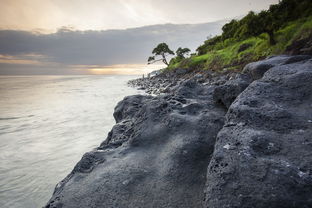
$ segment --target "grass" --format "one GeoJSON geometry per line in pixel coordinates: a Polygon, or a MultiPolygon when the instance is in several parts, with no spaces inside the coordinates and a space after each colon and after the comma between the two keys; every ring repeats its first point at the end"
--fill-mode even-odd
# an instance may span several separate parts
{"type": "Polygon", "coordinates": [[[287,25],[275,33],[277,44],[272,47],[269,43],[269,38],[267,34],[262,34],[258,37],[254,37],[241,41],[229,39],[219,42],[213,46],[213,49],[206,54],[198,56],[194,56],[172,64],[167,69],[182,68],[197,68],[207,70],[215,70],[217,71],[227,69],[233,70],[234,69],[241,70],[245,64],[254,61],[256,61],[270,55],[276,55],[284,53],[286,49],[293,41],[310,36],[312,33],[312,15],[311,17],[288,23],[287,25]],[[249,48],[242,51],[238,51],[242,45],[249,45],[249,48]]]}

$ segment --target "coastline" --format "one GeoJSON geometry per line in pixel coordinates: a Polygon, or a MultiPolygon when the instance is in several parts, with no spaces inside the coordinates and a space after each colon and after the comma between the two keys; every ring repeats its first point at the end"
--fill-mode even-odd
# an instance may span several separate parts
{"type": "Polygon", "coordinates": [[[56,184],[70,173],[75,165],[85,153],[98,146],[104,139],[115,123],[113,116],[113,110],[117,103],[126,96],[140,93],[135,89],[127,87],[127,80],[139,77],[122,75],[112,76],[54,76],[0,77],[0,88],[1,94],[0,107],[1,111],[0,122],[0,150],[1,154],[0,173],[0,184],[1,188],[0,199],[0,207],[7,208],[31,208],[44,206],[51,196],[56,184]]]}
{"type": "Polygon", "coordinates": [[[312,160],[309,156],[312,149],[310,138],[312,134],[311,102],[312,96],[312,56],[282,56],[270,57],[261,61],[248,64],[242,73],[219,73],[178,70],[149,78],[130,81],[131,85],[158,96],[140,95],[128,96],[118,103],[114,112],[116,124],[109,133],[107,139],[97,148],[85,154],[67,177],[56,186],[53,196],[46,206],[47,208],[72,207],[134,207],[212,207],[311,207],[312,183],[311,168],[312,160]]]}

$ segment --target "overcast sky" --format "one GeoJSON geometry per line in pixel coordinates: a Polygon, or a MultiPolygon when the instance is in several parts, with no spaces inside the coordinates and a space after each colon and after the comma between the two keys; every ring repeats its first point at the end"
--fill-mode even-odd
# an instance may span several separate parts
{"type": "Polygon", "coordinates": [[[116,71],[117,66],[126,69],[133,67],[140,68],[137,64],[144,64],[149,53],[158,42],[167,42],[174,50],[179,46],[189,47],[193,50],[210,35],[219,34],[224,21],[215,21],[228,19],[246,14],[250,10],[258,11],[268,8],[270,4],[277,3],[278,0],[155,0],[0,0],[0,74],[29,74],[36,73],[41,70],[42,74],[83,73],[83,68],[89,68],[85,73],[89,73],[91,67],[97,67],[94,71],[99,72],[99,68],[104,68],[108,71],[116,71]],[[141,27],[144,26],[167,23],[180,24],[196,24],[196,25],[160,25],[152,27],[141,27]],[[199,24],[208,22],[216,22],[209,24],[199,24]],[[135,28],[137,29],[125,30],[125,28],[135,28]],[[72,69],[80,69],[75,71],[72,69]]]}

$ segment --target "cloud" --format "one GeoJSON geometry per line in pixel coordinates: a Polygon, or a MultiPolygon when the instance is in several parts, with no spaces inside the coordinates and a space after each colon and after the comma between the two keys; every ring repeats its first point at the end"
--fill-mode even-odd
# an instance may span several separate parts
{"type": "Polygon", "coordinates": [[[0,54],[0,63],[11,64],[31,65],[40,65],[45,64],[37,60],[42,58],[42,55],[32,54],[26,54],[21,56],[17,56],[3,55],[0,54]]]}
{"type": "MultiPolygon", "coordinates": [[[[24,61],[29,61],[34,63],[52,68],[53,65],[58,67],[61,66],[65,67],[79,65],[96,65],[105,66],[125,64],[146,64],[146,58],[150,55],[153,48],[160,42],[166,42],[174,51],[179,47],[190,47],[193,51],[210,35],[215,35],[220,33],[224,21],[210,23],[189,25],[175,25],[171,24],[148,26],[137,28],[122,30],[88,31],[74,31],[70,28],[63,28],[52,34],[43,34],[24,31],[8,30],[0,30],[0,63],[14,63],[14,60],[20,60],[20,65],[24,61]],[[4,60],[11,60],[5,62],[4,60]]],[[[4,65],[0,65],[0,74],[3,69],[4,65]]]]}
{"type": "Polygon", "coordinates": [[[31,30],[39,28],[55,32],[57,28],[67,25],[71,25],[80,30],[86,30],[90,29],[94,30],[113,29],[123,29],[131,27],[136,27],[155,24],[174,23],[174,24],[189,23],[197,23],[208,22],[242,15],[251,10],[257,10],[266,9],[271,4],[278,3],[278,0],[217,0],[123,0],[31,0],[1,0],[0,24],[0,28],[12,29],[31,30]]]}

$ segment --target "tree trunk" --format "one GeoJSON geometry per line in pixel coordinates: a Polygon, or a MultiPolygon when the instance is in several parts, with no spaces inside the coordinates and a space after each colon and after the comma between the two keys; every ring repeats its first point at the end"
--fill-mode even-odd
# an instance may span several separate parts
{"type": "Polygon", "coordinates": [[[164,54],[162,54],[163,59],[163,63],[167,65],[168,67],[169,65],[166,59],[164,54]]]}
{"type": "Polygon", "coordinates": [[[269,36],[269,39],[270,45],[275,45],[276,43],[275,37],[274,36],[274,32],[270,30],[270,31],[267,32],[269,36]]]}

